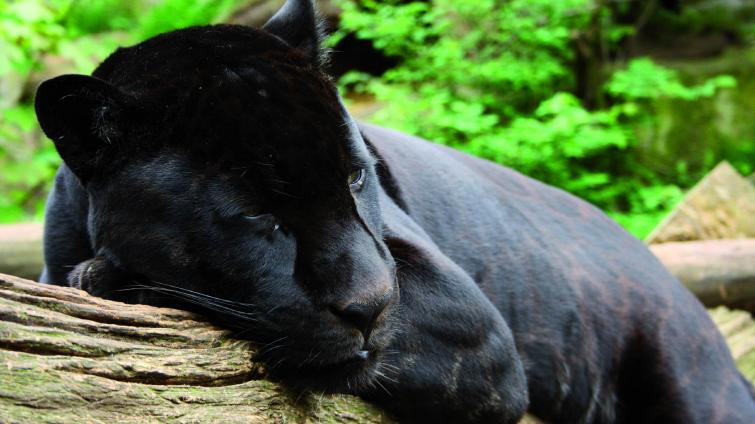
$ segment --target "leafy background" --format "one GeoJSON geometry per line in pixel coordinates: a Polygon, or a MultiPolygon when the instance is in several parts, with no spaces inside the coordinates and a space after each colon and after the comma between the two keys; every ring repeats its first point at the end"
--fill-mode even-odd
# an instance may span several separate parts
{"type": "MultiPolygon", "coordinates": [[[[755,171],[755,77],[755,6],[744,0],[450,0],[417,1],[333,0],[342,13],[328,44],[334,49],[334,69],[339,86],[353,110],[365,119],[412,133],[503,164],[571,192],[599,206],[638,237],[644,237],[694,183],[720,160],[728,160],[745,176],[755,171]],[[380,66],[362,66],[359,59],[342,53],[354,44],[367,47],[357,52],[380,66]]],[[[45,196],[59,159],[51,144],[39,133],[31,106],[33,89],[40,80],[65,71],[87,73],[116,46],[132,44],[161,32],[190,25],[227,21],[234,13],[264,1],[238,0],[0,0],[0,223],[41,218],[45,196]]]]}

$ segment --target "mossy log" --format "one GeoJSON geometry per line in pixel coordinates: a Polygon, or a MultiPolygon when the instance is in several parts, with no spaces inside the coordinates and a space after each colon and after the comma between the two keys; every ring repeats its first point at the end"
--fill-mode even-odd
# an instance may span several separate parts
{"type": "Polygon", "coordinates": [[[129,305],[97,298],[75,289],[51,286],[0,274],[0,422],[189,422],[298,423],[302,422],[363,423],[390,422],[382,412],[356,398],[345,396],[297,395],[264,378],[264,367],[253,360],[254,348],[247,342],[233,339],[229,332],[213,327],[197,315],[183,311],[139,305],[129,305]]]}
{"type": "MultiPolygon", "coordinates": [[[[132,422],[355,423],[391,423],[391,419],[373,406],[350,396],[297,395],[264,378],[264,366],[253,361],[254,349],[248,342],[234,339],[230,333],[204,322],[201,316],[184,311],[140,305],[131,305],[99,299],[76,289],[51,286],[0,274],[0,422],[45,422],[68,423],[97,422],[132,422]]],[[[755,324],[748,313],[720,308],[711,311],[712,317],[727,339],[738,365],[748,379],[755,380],[755,324]]],[[[520,423],[539,423],[535,418],[527,416],[520,423]]]]}

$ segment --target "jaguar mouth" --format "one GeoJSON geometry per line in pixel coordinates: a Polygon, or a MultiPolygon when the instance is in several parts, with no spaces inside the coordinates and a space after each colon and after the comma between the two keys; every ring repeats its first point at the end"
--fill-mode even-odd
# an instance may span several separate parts
{"type": "Polygon", "coordinates": [[[377,360],[378,352],[369,350],[358,350],[354,354],[333,362],[326,363],[319,367],[317,367],[317,371],[338,372],[342,373],[357,372],[361,369],[368,368],[371,364],[377,360]]]}
{"type": "Polygon", "coordinates": [[[353,356],[347,358],[339,362],[334,363],[326,366],[329,368],[332,367],[337,367],[341,368],[346,367],[353,367],[357,368],[367,366],[371,361],[375,359],[376,353],[372,351],[366,350],[361,350],[356,352],[353,356]]]}
{"type": "MultiPolygon", "coordinates": [[[[295,389],[302,389],[330,393],[353,393],[373,385],[375,380],[385,374],[396,373],[393,363],[395,352],[389,349],[397,328],[389,317],[374,328],[367,340],[357,330],[345,332],[338,328],[311,329],[293,325],[284,331],[286,341],[282,343],[273,343],[271,348],[265,348],[257,353],[257,360],[266,364],[267,376],[272,379],[278,380],[295,389]]],[[[281,331],[263,339],[277,340],[281,331]]]]}
{"type": "Polygon", "coordinates": [[[288,363],[277,366],[270,370],[268,377],[282,382],[294,388],[327,393],[354,393],[361,388],[370,384],[377,377],[375,372],[380,366],[380,353],[376,350],[356,350],[353,354],[343,355],[331,362],[305,364],[307,365],[288,363]]]}

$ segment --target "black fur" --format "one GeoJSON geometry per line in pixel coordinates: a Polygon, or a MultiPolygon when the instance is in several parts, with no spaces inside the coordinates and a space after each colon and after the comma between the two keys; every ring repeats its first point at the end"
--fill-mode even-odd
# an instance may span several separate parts
{"type": "Polygon", "coordinates": [[[726,345],[701,305],[669,275],[644,246],[587,203],[497,165],[383,128],[354,124],[320,65],[318,23],[310,0],[292,0],[261,30],[225,25],[181,29],[113,53],[91,76],[62,76],[41,84],[35,101],[39,121],[64,160],[49,198],[46,223],[44,283],[69,284],[107,298],[197,309],[258,343],[272,376],[296,388],[353,393],[375,402],[404,420],[419,422],[516,422],[526,409],[549,422],[706,422],[755,423],[755,408],[748,383],[738,374],[726,345]]]}

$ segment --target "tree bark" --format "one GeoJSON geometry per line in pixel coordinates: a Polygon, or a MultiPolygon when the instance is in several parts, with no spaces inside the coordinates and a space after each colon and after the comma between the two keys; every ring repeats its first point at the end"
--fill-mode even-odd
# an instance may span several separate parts
{"type": "Polygon", "coordinates": [[[233,339],[228,331],[213,327],[196,314],[177,310],[107,301],[74,289],[45,285],[0,274],[0,422],[152,422],[156,421],[269,423],[280,422],[373,423],[390,421],[382,412],[358,399],[347,396],[297,395],[272,382],[264,380],[264,367],[253,360],[254,349],[245,341],[233,339]]]}

